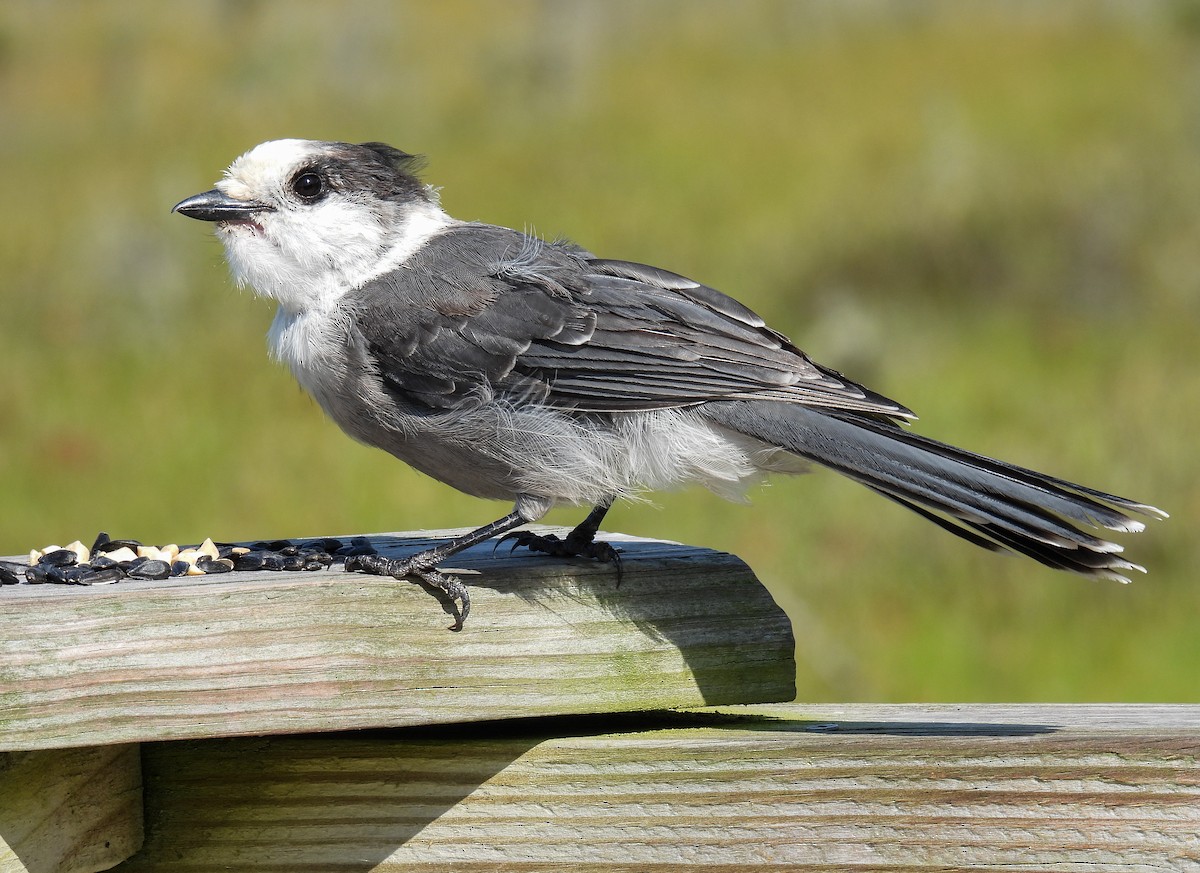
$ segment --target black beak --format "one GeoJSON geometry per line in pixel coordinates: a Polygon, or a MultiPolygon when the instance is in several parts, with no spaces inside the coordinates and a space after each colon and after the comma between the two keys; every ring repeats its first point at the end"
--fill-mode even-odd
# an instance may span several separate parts
{"type": "Polygon", "coordinates": [[[228,221],[249,220],[257,213],[271,209],[269,205],[254,201],[244,201],[233,198],[215,189],[187,198],[174,206],[171,212],[177,212],[193,219],[209,221],[228,221]]]}

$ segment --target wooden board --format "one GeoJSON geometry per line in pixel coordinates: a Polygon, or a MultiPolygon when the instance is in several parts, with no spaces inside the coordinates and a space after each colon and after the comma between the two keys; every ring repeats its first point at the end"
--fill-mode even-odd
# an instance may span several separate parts
{"type": "Polygon", "coordinates": [[[1200,707],[1021,707],[817,706],[752,707],[749,711],[569,718],[333,736],[156,744],[145,748],[149,837],[146,846],[119,873],[232,870],[260,873],[345,871],[679,871],[938,871],[986,868],[1029,871],[1200,870],[1200,707]]]}
{"type": "Polygon", "coordinates": [[[108,869],[132,855],[143,843],[143,805],[139,748],[136,744],[93,748],[0,753],[0,873],[89,873],[108,869]]]}
{"type": "MultiPolygon", "coordinates": [[[[0,587],[0,750],[52,748],[149,740],[308,732],[576,713],[600,713],[725,703],[791,700],[795,671],[790,621],[744,563],[731,555],[667,543],[610,536],[624,551],[624,582],[618,587],[613,566],[500,551],[485,543],[451,560],[473,591],[474,609],[462,633],[448,632],[449,615],[425,588],[407,581],[341,572],[255,572],[87,587],[26,585],[0,587]]],[[[453,531],[374,539],[385,553],[408,554],[453,531]]]]}

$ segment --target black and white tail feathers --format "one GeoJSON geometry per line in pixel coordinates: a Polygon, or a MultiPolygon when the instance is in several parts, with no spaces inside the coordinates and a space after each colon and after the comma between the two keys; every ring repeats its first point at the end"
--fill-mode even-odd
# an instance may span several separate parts
{"type": "Polygon", "coordinates": [[[1081,530],[1076,524],[1125,532],[1141,531],[1145,526],[1130,514],[1166,518],[1165,511],[956,448],[911,432],[884,418],[830,409],[816,409],[793,403],[764,401],[729,401],[704,404],[703,412],[710,420],[835,470],[910,509],[947,530],[983,548],[1018,552],[1053,568],[1128,582],[1125,572],[1145,569],[1118,556],[1123,547],[1081,530]]]}

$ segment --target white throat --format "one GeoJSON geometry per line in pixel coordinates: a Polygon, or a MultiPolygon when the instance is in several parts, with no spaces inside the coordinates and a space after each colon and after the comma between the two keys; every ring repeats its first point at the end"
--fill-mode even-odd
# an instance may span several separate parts
{"type": "Polygon", "coordinates": [[[436,236],[458,223],[434,203],[418,202],[405,205],[402,213],[386,226],[381,219],[341,204],[330,204],[327,209],[309,214],[302,226],[290,220],[288,215],[273,215],[264,229],[237,224],[220,226],[217,233],[225,247],[231,270],[240,284],[249,284],[258,295],[277,300],[283,309],[297,314],[306,311],[329,312],[342,296],[382,274],[398,268],[436,236]]]}
{"type": "MultiPolygon", "coordinates": [[[[449,216],[434,203],[406,206],[403,224],[392,232],[389,244],[369,250],[360,244],[359,253],[349,248],[342,251],[340,261],[323,270],[306,273],[297,269],[281,269],[278,263],[264,270],[262,261],[240,262],[244,249],[260,249],[266,241],[256,234],[242,246],[238,238],[226,242],[231,265],[239,279],[252,285],[257,293],[278,300],[279,307],[268,333],[268,346],[273,357],[287,364],[306,390],[315,394],[319,381],[316,377],[335,357],[330,354],[345,342],[349,322],[334,311],[342,297],[377,277],[399,268],[433,239],[461,222],[449,216]]],[[[242,229],[234,228],[232,234],[243,235],[242,229]]],[[[276,248],[273,260],[279,261],[279,252],[276,248]]],[[[263,253],[259,250],[254,253],[261,259],[263,253]]]]}

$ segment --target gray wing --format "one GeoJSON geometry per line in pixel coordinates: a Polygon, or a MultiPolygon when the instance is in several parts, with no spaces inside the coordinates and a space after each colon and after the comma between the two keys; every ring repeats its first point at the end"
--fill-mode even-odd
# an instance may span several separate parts
{"type": "Polygon", "coordinates": [[[434,239],[398,271],[376,279],[354,294],[355,320],[386,388],[402,400],[435,409],[449,409],[478,401],[484,393],[534,398],[546,404],[584,412],[634,411],[687,406],[718,399],[773,399],[861,412],[892,419],[912,416],[907,409],[814,362],[748,308],[716,290],[664,270],[629,262],[600,259],[561,244],[546,244],[510,230],[484,225],[468,225],[434,239]]]}

